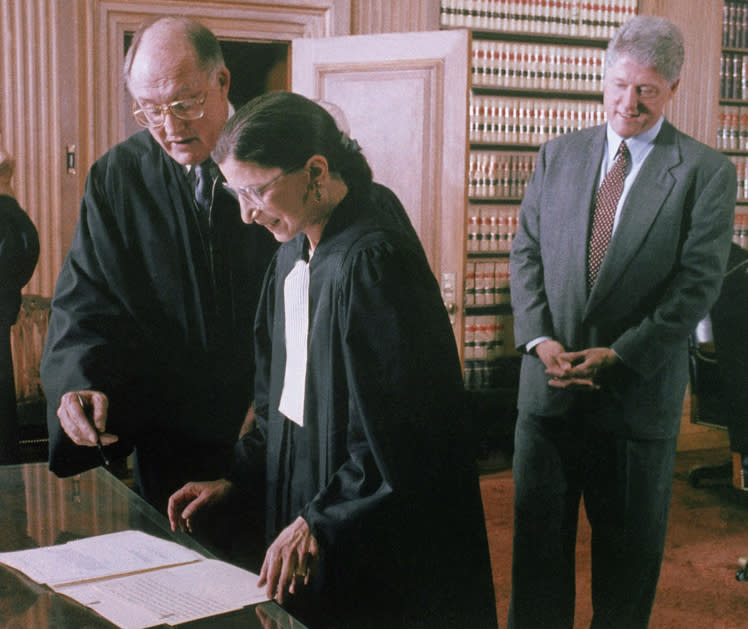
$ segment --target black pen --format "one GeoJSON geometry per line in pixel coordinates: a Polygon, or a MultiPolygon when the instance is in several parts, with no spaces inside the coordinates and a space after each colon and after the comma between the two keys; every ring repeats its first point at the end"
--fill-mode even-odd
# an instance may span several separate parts
{"type": "Polygon", "coordinates": [[[109,466],[110,462],[104,451],[103,446],[101,442],[100,433],[95,424],[92,417],[89,417],[87,411],[87,407],[83,399],[79,393],[76,393],[77,398],[85,416],[91,426],[96,433],[97,447],[102,460],[105,466],[109,466]]]}

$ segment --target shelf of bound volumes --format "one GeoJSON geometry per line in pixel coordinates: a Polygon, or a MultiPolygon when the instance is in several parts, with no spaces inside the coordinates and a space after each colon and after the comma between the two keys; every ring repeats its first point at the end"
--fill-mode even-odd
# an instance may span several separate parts
{"type": "Polygon", "coordinates": [[[440,22],[442,27],[460,27],[484,31],[500,31],[512,33],[590,38],[609,39],[618,26],[637,13],[637,0],[610,0],[606,2],[589,0],[442,0],[440,8],[440,22]]]}
{"type": "Polygon", "coordinates": [[[493,256],[498,255],[508,255],[517,227],[519,208],[518,204],[470,204],[467,231],[467,249],[468,257],[477,257],[483,255],[493,256]]]}
{"type": "Polygon", "coordinates": [[[722,48],[748,48],[748,5],[744,1],[734,0],[725,0],[723,7],[722,40],[722,48]]]}
{"type": "Polygon", "coordinates": [[[748,53],[723,51],[720,60],[720,99],[727,100],[743,100],[748,98],[748,53]]]}
{"type": "Polygon", "coordinates": [[[537,147],[541,144],[559,135],[603,123],[605,119],[605,112],[602,103],[587,101],[559,99],[517,98],[476,94],[471,92],[469,102],[469,139],[472,144],[505,144],[515,146],[537,147]]]}
{"type": "Polygon", "coordinates": [[[505,358],[518,355],[515,349],[512,331],[512,316],[507,314],[490,314],[486,315],[469,315],[465,317],[464,376],[466,388],[470,390],[483,390],[500,388],[507,385],[502,376],[505,370],[502,362],[505,358]]]}
{"type": "Polygon", "coordinates": [[[584,94],[600,92],[602,88],[604,61],[604,50],[599,47],[539,44],[510,41],[489,40],[474,38],[471,47],[471,74],[473,87],[533,90],[554,90],[584,94]]]}
{"type": "Polygon", "coordinates": [[[718,150],[727,152],[732,151],[744,151],[748,152],[748,104],[744,106],[736,105],[720,105],[718,111],[718,123],[716,147],[718,150]]]}
{"type": "Polygon", "coordinates": [[[524,194],[535,166],[537,157],[535,152],[529,153],[477,150],[469,152],[468,175],[468,198],[473,199],[502,201],[513,200],[519,201],[524,194]]]}
{"type": "MultiPolygon", "coordinates": [[[[464,299],[466,308],[469,312],[481,309],[472,309],[471,306],[498,306],[510,304],[509,283],[509,258],[481,261],[469,261],[466,266],[464,299]]],[[[500,308],[498,310],[508,310],[500,308]]]]}

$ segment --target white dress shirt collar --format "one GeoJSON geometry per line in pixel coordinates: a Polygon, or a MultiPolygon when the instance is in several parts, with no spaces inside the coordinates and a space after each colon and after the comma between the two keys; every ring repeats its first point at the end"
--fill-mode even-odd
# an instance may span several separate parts
{"type": "MultiPolygon", "coordinates": [[[[625,139],[628,148],[631,155],[631,164],[636,165],[640,164],[649,152],[661,128],[664,121],[664,116],[661,116],[655,125],[643,133],[625,139]]],[[[609,123],[607,126],[607,163],[612,165],[616,153],[621,141],[624,139],[613,130],[609,123]]]]}

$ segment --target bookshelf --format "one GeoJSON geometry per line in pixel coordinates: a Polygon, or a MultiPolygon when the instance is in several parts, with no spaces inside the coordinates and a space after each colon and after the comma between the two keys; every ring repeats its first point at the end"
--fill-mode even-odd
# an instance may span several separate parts
{"type": "Polygon", "coordinates": [[[594,3],[577,0],[550,2],[527,0],[442,0],[440,7],[441,29],[464,28],[471,32],[469,111],[469,142],[464,290],[463,353],[466,386],[470,391],[514,397],[518,375],[519,355],[513,347],[508,258],[522,197],[531,176],[539,146],[553,137],[605,122],[602,88],[605,45],[619,25],[637,13],[637,0],[612,0],[594,3]]]}
{"type": "Polygon", "coordinates": [[[720,87],[716,147],[727,154],[736,167],[738,184],[734,234],[733,241],[743,247],[748,247],[748,0],[725,0],[723,5],[722,46],[720,61],[720,87]]]}

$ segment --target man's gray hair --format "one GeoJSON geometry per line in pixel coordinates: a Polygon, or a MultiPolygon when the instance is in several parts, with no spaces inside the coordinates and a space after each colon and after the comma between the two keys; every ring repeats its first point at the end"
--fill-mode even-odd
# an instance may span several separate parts
{"type": "Polygon", "coordinates": [[[129,88],[129,80],[133,62],[138,50],[144,34],[154,26],[170,28],[175,30],[182,29],[185,36],[193,48],[200,68],[208,74],[212,81],[215,77],[216,73],[225,66],[224,58],[218,40],[210,30],[199,22],[185,16],[175,15],[163,15],[143,23],[134,34],[132,42],[126,54],[123,69],[125,85],[129,88]]]}
{"type": "Polygon", "coordinates": [[[606,71],[616,63],[620,56],[627,55],[639,64],[653,69],[665,78],[671,86],[679,79],[684,57],[684,40],[680,28],[665,18],[649,16],[636,16],[621,26],[608,45],[605,64],[606,71]]]}

